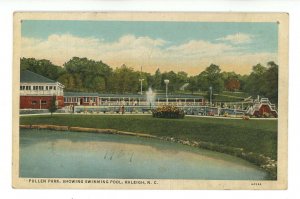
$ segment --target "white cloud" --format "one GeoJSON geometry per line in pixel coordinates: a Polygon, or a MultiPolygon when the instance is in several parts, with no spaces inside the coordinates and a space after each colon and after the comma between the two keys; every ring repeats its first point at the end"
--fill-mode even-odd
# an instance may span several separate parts
{"type": "Polygon", "coordinates": [[[175,53],[180,53],[193,55],[197,54],[203,56],[207,56],[233,50],[233,48],[232,46],[221,43],[212,43],[207,41],[199,40],[192,40],[188,42],[180,45],[178,46],[173,46],[169,48],[168,47],[168,51],[175,53]]]}
{"type": "Polygon", "coordinates": [[[45,39],[39,39],[22,37],[22,57],[33,57],[39,59],[49,59],[55,64],[62,65],[74,56],[82,57],[86,57],[90,59],[101,60],[113,67],[117,67],[123,64],[139,69],[143,65],[143,70],[153,73],[158,67],[163,71],[171,70],[178,71],[183,70],[189,73],[199,73],[212,63],[222,66],[224,71],[234,70],[240,73],[246,73],[250,72],[252,66],[257,63],[264,63],[271,60],[277,61],[277,54],[267,53],[242,53],[241,49],[232,45],[223,42],[213,43],[208,41],[198,40],[191,40],[178,45],[171,45],[167,41],[160,39],[155,39],[148,37],[137,37],[134,35],[125,35],[121,37],[116,41],[112,42],[107,42],[102,39],[92,38],[84,38],[68,34],[58,35],[54,34],[45,39]]]}
{"type": "Polygon", "coordinates": [[[254,36],[249,34],[241,33],[235,33],[237,34],[228,35],[224,37],[216,39],[219,41],[228,41],[234,44],[239,44],[250,43],[252,40],[254,36]]]}

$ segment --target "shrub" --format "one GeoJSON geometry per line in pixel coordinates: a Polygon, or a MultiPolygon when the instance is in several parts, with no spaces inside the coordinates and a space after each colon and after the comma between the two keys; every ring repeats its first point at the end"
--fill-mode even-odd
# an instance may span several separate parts
{"type": "Polygon", "coordinates": [[[185,114],[183,110],[171,105],[165,105],[163,106],[162,106],[152,110],[152,116],[158,118],[169,118],[180,119],[184,118],[185,114]]]}

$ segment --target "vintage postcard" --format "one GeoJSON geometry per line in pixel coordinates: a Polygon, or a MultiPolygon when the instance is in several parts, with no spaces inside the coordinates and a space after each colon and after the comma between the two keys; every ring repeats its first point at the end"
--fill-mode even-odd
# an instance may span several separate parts
{"type": "Polygon", "coordinates": [[[13,140],[13,188],[73,188],[96,189],[287,189],[287,135],[288,61],[288,13],[254,13],[122,12],[34,12],[14,13],[13,140]]]}

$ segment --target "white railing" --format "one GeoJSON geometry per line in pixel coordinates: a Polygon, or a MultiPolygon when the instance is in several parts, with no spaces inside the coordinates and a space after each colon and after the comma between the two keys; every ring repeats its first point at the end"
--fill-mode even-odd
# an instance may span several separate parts
{"type": "Polygon", "coordinates": [[[54,95],[61,96],[63,95],[63,91],[55,90],[21,90],[20,93],[21,96],[28,95],[52,95],[50,96],[54,95]]]}
{"type": "Polygon", "coordinates": [[[268,98],[262,98],[261,100],[261,104],[265,104],[270,106],[268,107],[270,107],[272,111],[276,111],[276,107],[274,103],[273,105],[269,100],[268,98]]]}
{"type": "Polygon", "coordinates": [[[260,109],[262,105],[268,105],[270,107],[271,111],[275,111],[277,113],[276,107],[274,103],[273,105],[269,100],[268,98],[261,98],[261,100],[254,100],[254,104],[251,110],[250,108],[249,108],[248,112],[252,114],[254,114],[254,112],[259,110],[260,109]]]}

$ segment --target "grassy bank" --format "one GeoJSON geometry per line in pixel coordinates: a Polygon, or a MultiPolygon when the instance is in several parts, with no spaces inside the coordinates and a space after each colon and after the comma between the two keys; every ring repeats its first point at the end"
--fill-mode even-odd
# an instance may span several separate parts
{"type": "Polygon", "coordinates": [[[197,118],[187,117],[181,120],[169,119],[154,118],[148,115],[142,116],[132,116],[128,117],[124,115],[53,115],[53,117],[49,116],[31,116],[21,117],[20,124],[48,124],[83,127],[98,128],[109,128],[124,131],[152,134],[158,136],[166,136],[175,137],[181,139],[191,139],[197,141],[211,142],[228,146],[243,148],[247,151],[261,153],[275,159],[277,158],[277,121],[269,120],[233,120],[225,119],[203,118],[197,118]]]}
{"type": "MultiPolygon", "coordinates": [[[[222,91],[224,92],[218,93],[214,93],[213,91],[213,99],[214,101],[231,102],[240,102],[244,100],[246,98],[250,96],[248,93],[240,92],[222,91]]],[[[196,96],[202,96],[206,98],[206,100],[210,100],[209,99],[208,91],[204,91],[200,92],[199,91],[192,93],[184,91],[177,91],[173,93],[176,94],[192,94],[196,96]]],[[[164,93],[164,91],[160,92],[163,93],[164,93]]]]}
{"type": "MultiPolygon", "coordinates": [[[[205,148],[238,156],[243,158],[260,166],[266,165],[265,160],[260,158],[261,155],[277,160],[277,120],[236,120],[224,119],[187,117],[184,119],[170,119],[154,118],[149,115],[137,116],[115,115],[53,115],[53,117],[49,116],[31,116],[21,117],[20,124],[24,125],[43,124],[47,124],[67,126],[106,129],[112,129],[137,133],[143,133],[162,137],[171,138],[176,141],[183,142],[186,140],[198,143],[195,145],[205,148]]],[[[271,168],[273,175],[276,173],[276,168],[271,168]]]]}

